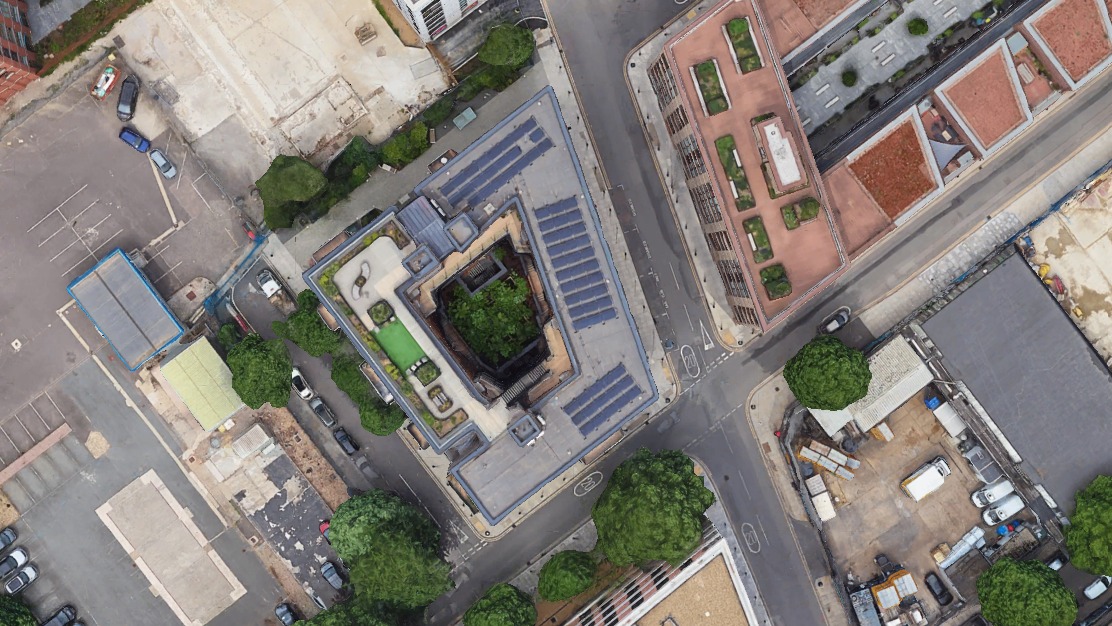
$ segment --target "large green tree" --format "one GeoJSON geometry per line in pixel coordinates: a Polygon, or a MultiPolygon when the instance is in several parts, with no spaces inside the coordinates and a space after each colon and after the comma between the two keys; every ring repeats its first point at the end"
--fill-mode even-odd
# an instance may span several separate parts
{"type": "Polygon", "coordinates": [[[512,585],[501,583],[493,586],[464,613],[463,626],[533,626],[538,618],[534,604],[529,596],[512,585]]]}
{"type": "Polygon", "coordinates": [[[277,336],[291,341],[311,356],[319,357],[327,353],[337,353],[344,343],[340,335],[326,326],[317,311],[319,300],[313,292],[307,289],[297,295],[297,310],[284,322],[278,321],[272,322],[272,330],[277,336]]]}
{"type": "Polygon", "coordinates": [[[5,595],[0,595],[0,625],[5,626],[38,626],[39,622],[34,617],[27,605],[17,596],[5,595]]]}
{"type": "Polygon", "coordinates": [[[1076,507],[1074,515],[1070,517],[1071,524],[1065,528],[1067,544],[1074,566],[1094,574],[1112,574],[1112,476],[1099,475],[1087,487],[1076,494],[1076,507]]]}
{"type": "Polygon", "coordinates": [[[318,613],[310,620],[296,622],[295,626],[393,626],[393,622],[376,611],[368,608],[358,601],[353,600],[347,602],[335,604],[327,609],[318,613]]]}
{"type": "Polygon", "coordinates": [[[695,474],[693,461],[678,450],[665,450],[655,454],[643,448],[617,467],[592,511],[598,534],[598,547],[613,565],[622,566],[660,560],[679,563],[698,545],[702,535],[703,514],[716,498],[704,484],[703,478],[695,474]]]}
{"type": "Polygon", "coordinates": [[[833,336],[823,335],[812,340],[787,362],[784,373],[787,384],[800,403],[809,408],[824,410],[841,410],[863,397],[867,394],[872,375],[867,360],[862,352],[849,347],[833,336]]]}
{"type": "Polygon", "coordinates": [[[233,377],[232,384],[234,389],[247,406],[257,409],[267,402],[278,408],[287,406],[291,390],[292,361],[286,344],[281,339],[265,340],[256,333],[252,333],[237,344],[228,352],[227,362],[233,377]]]}
{"type": "Polygon", "coordinates": [[[343,502],[331,519],[330,538],[335,550],[348,566],[356,600],[365,604],[381,603],[405,609],[415,609],[425,606],[452,587],[448,565],[439,555],[439,531],[424,513],[397,497],[380,490],[372,490],[343,502]]]}
{"type": "Polygon", "coordinates": [[[384,402],[373,389],[360,370],[360,359],[349,355],[342,355],[333,359],[331,377],[336,386],[346,393],[359,410],[360,422],[364,429],[379,436],[388,436],[401,427],[407,417],[397,405],[384,402]]]}
{"type": "Polygon", "coordinates": [[[492,28],[478,54],[478,59],[493,66],[503,66],[517,68],[525,64],[532,55],[535,48],[535,41],[531,31],[525,28],[508,24],[502,24],[492,28]]]}
{"type": "Polygon", "coordinates": [[[538,335],[540,331],[529,303],[531,292],[527,280],[517,275],[511,275],[507,278],[494,282],[476,293],[470,295],[461,287],[457,287],[448,306],[448,318],[470,347],[487,361],[496,364],[516,355],[538,335]]]}
{"type": "Polygon", "coordinates": [[[1077,617],[1078,609],[1073,593],[1064,585],[1060,576],[1040,561],[1030,560],[1018,561],[1005,557],[998,561],[978,578],[977,589],[984,617],[996,626],[1071,626],[1077,617]]]}
{"type": "Polygon", "coordinates": [[[543,599],[551,601],[560,601],[569,599],[587,590],[594,582],[597,565],[595,558],[589,553],[571,550],[556,553],[540,570],[538,582],[538,593],[543,599]]]}
{"type": "Polygon", "coordinates": [[[327,186],[327,180],[320,170],[304,159],[294,156],[278,155],[272,162],[266,173],[255,182],[264,206],[264,220],[267,226],[273,229],[291,227],[296,216],[303,212],[306,203],[323,192],[327,186]]]}

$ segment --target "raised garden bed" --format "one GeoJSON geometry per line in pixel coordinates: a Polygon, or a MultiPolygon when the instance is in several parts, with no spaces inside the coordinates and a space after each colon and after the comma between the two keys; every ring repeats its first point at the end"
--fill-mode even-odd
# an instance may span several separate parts
{"type": "Polygon", "coordinates": [[[731,191],[735,201],[735,205],[738,210],[744,210],[754,207],[756,203],[749,186],[748,180],[740,163],[739,157],[736,151],[736,144],[732,135],[726,135],[715,140],[716,151],[727,177],[731,184],[731,191]]]}
{"type": "Polygon", "coordinates": [[[442,419],[430,415],[423,415],[423,421],[436,432],[438,436],[442,438],[459,425],[467,421],[468,415],[462,408],[455,411],[450,415],[442,419]]]}
{"type": "Polygon", "coordinates": [[[748,73],[762,68],[763,64],[753,38],[748,18],[735,18],[727,23],[725,27],[733,49],[741,73],[748,73]]]}
{"type": "Polygon", "coordinates": [[[396,321],[387,324],[375,333],[375,339],[395,365],[402,371],[407,370],[415,364],[427,358],[423,350],[408,330],[401,322],[396,321]]]}
{"type": "Polygon", "coordinates": [[[724,112],[730,108],[726,97],[716,62],[712,59],[699,64],[694,67],[694,71],[699,89],[708,114],[712,116],[724,112]]]}
{"type": "Polygon", "coordinates": [[[802,224],[817,219],[821,206],[818,200],[812,197],[808,197],[798,202],[781,207],[781,211],[785,225],[789,230],[793,230],[797,228],[802,224]]]}
{"type": "Polygon", "coordinates": [[[746,219],[743,223],[743,228],[748,235],[748,239],[753,253],[753,261],[760,264],[773,258],[773,253],[766,229],[765,229],[762,218],[758,217],[746,219]]]}
{"type": "Polygon", "coordinates": [[[436,406],[437,412],[444,413],[452,407],[452,401],[445,393],[443,389],[440,385],[431,388],[427,393],[428,397],[436,406]]]}
{"type": "Polygon", "coordinates": [[[792,289],[782,264],[776,264],[764,268],[760,270],[761,283],[765,287],[769,300],[775,300],[791,295],[792,289]]]}
{"type": "Polygon", "coordinates": [[[392,308],[385,300],[380,300],[370,307],[368,312],[372,321],[377,326],[382,327],[394,317],[394,313],[392,308]]]}
{"type": "Polygon", "coordinates": [[[441,373],[435,363],[429,361],[419,366],[415,371],[414,375],[422,385],[427,386],[439,377],[441,373]]]}

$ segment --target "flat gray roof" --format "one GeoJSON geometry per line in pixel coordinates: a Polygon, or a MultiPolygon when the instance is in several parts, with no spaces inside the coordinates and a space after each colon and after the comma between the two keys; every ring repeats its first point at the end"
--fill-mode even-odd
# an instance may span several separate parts
{"type": "Polygon", "coordinates": [[[116,248],[95,266],[70,284],[67,290],[99,331],[110,343],[122,361],[133,371],[182,336],[183,328],[145,277],[121,249],[116,248]]]}
{"type": "Polygon", "coordinates": [[[1108,442],[1112,440],[1112,375],[1087,340],[1018,253],[986,275],[922,325],[924,329],[941,351],[952,374],[964,382],[1024,460],[1021,467],[1035,483],[1042,483],[1062,508],[1068,508],[1076,492],[1088,484],[1095,475],[1112,473],[1112,455],[1108,455],[1108,442]]]}

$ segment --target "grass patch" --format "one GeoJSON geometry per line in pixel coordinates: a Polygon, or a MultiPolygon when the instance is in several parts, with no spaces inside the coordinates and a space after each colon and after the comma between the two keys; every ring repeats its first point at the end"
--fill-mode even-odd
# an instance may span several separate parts
{"type": "Polygon", "coordinates": [[[748,180],[742,167],[734,155],[736,144],[732,135],[726,135],[715,140],[715,145],[719,160],[728,178],[734,185],[736,192],[735,205],[738,210],[744,210],[755,206],[755,200],[749,186],[748,180]]]}
{"type": "Polygon", "coordinates": [[[727,23],[726,28],[731,41],[742,72],[747,73],[754,71],[763,67],[750,30],[748,18],[736,18],[727,23]]]}
{"type": "Polygon", "coordinates": [[[380,0],[373,0],[376,8],[380,14],[384,19],[396,36],[400,37],[400,33],[399,28],[395,27],[380,0]]]}
{"type": "Polygon", "coordinates": [[[388,324],[375,333],[375,339],[393,363],[402,371],[406,371],[415,363],[426,356],[424,352],[401,322],[396,321],[388,324]]]}
{"type": "Polygon", "coordinates": [[[776,300],[790,295],[792,291],[791,285],[781,264],[776,264],[759,270],[762,284],[765,288],[770,300],[776,300]]]}
{"type": "Polygon", "coordinates": [[[752,244],[756,248],[753,252],[754,262],[761,263],[769,260],[773,258],[773,253],[767,232],[760,217],[755,217],[743,221],[743,228],[751,237],[752,244]]]}
{"type": "Polygon", "coordinates": [[[710,116],[726,111],[729,107],[717,69],[713,60],[709,60],[695,66],[695,72],[700,91],[710,116]]]}
{"type": "Polygon", "coordinates": [[[792,204],[781,207],[781,212],[785,225],[788,230],[793,230],[799,227],[800,223],[796,210],[795,205],[792,204]]]}

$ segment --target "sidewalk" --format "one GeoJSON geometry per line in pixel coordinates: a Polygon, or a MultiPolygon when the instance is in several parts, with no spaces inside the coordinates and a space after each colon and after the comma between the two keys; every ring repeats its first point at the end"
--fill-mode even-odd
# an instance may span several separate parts
{"type": "Polygon", "coordinates": [[[693,202],[687,190],[681,161],[677,160],[648,76],[648,69],[660,54],[666,41],[702,13],[693,10],[669,24],[626,58],[626,77],[628,89],[643,122],[643,126],[662,185],[671,198],[670,206],[679,228],[687,257],[702,287],[704,299],[719,342],[725,350],[736,350],[760,335],[753,327],[736,324],[730,315],[724,286],[714,262],[711,250],[702,230],[693,202]]]}

